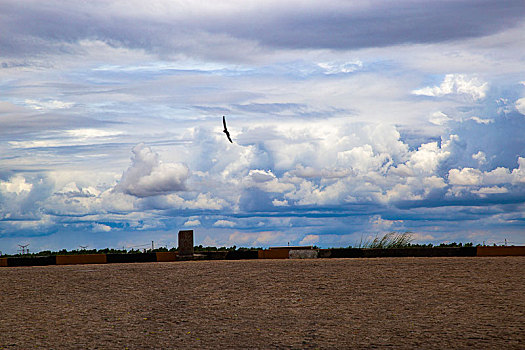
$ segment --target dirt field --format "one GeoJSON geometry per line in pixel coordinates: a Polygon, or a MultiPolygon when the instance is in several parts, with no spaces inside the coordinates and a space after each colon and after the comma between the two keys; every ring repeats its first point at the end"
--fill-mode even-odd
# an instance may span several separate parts
{"type": "Polygon", "coordinates": [[[476,258],[408,258],[218,261],[0,268],[0,348],[15,349],[45,348],[50,349],[154,349],[293,348],[415,348],[424,349],[476,348],[525,349],[525,257],[476,258]]]}

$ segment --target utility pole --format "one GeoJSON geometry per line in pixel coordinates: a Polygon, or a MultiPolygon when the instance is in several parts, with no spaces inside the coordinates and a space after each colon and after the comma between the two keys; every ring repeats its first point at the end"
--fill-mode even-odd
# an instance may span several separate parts
{"type": "MultiPolygon", "coordinates": [[[[21,253],[23,256],[26,252],[26,248],[30,245],[28,244],[24,245],[18,245],[20,248],[21,253]]],[[[29,249],[27,249],[27,254],[29,251],[29,249]]]]}
{"type": "Polygon", "coordinates": [[[154,241],[152,241],[151,244],[151,249],[153,252],[154,248],[154,241]]]}

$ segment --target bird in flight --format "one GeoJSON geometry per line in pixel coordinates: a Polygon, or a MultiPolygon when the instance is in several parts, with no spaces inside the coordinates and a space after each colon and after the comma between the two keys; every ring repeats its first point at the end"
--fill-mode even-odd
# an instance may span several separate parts
{"type": "Polygon", "coordinates": [[[229,131],[227,129],[226,125],[225,116],[223,116],[223,124],[224,128],[223,132],[225,133],[228,139],[231,143],[233,143],[232,139],[231,139],[229,131]]]}

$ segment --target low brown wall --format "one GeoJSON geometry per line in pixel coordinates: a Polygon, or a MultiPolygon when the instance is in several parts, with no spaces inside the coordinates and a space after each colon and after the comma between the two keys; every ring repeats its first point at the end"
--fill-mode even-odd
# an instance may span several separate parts
{"type": "Polygon", "coordinates": [[[56,255],[56,265],[82,264],[99,264],[107,262],[106,254],[84,254],[80,255],[56,255]]]}
{"type": "Polygon", "coordinates": [[[496,246],[498,247],[490,246],[478,246],[477,249],[477,256],[525,256],[525,246],[496,246]]]}
{"type": "Polygon", "coordinates": [[[169,262],[176,261],[177,259],[177,252],[156,252],[157,263],[158,262],[169,262]]]}
{"type": "Polygon", "coordinates": [[[289,257],[289,249],[271,249],[267,250],[259,250],[258,253],[258,258],[261,259],[288,259],[289,257]]]}
{"type": "Polygon", "coordinates": [[[8,266],[7,262],[7,258],[0,258],[0,267],[6,267],[8,266]]]}
{"type": "Polygon", "coordinates": [[[106,254],[106,263],[127,263],[150,262],[157,262],[157,257],[156,253],[146,252],[148,253],[123,253],[125,254],[117,253],[112,253],[106,254]]]}
{"type": "Polygon", "coordinates": [[[206,257],[205,259],[210,260],[225,260],[228,253],[228,251],[198,251],[197,253],[206,257]]]}
{"type": "Polygon", "coordinates": [[[254,259],[258,259],[258,250],[237,250],[235,251],[228,251],[228,254],[226,255],[226,259],[229,260],[254,259]]]}

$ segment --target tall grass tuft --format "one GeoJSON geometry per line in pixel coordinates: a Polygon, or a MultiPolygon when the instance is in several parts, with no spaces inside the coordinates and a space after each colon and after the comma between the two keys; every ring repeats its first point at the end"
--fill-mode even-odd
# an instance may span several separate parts
{"type": "Polygon", "coordinates": [[[365,240],[361,239],[360,243],[358,244],[358,248],[378,248],[382,249],[403,248],[409,247],[411,242],[413,239],[413,233],[408,231],[403,233],[391,232],[386,234],[382,237],[377,236],[372,240],[365,240]]]}

